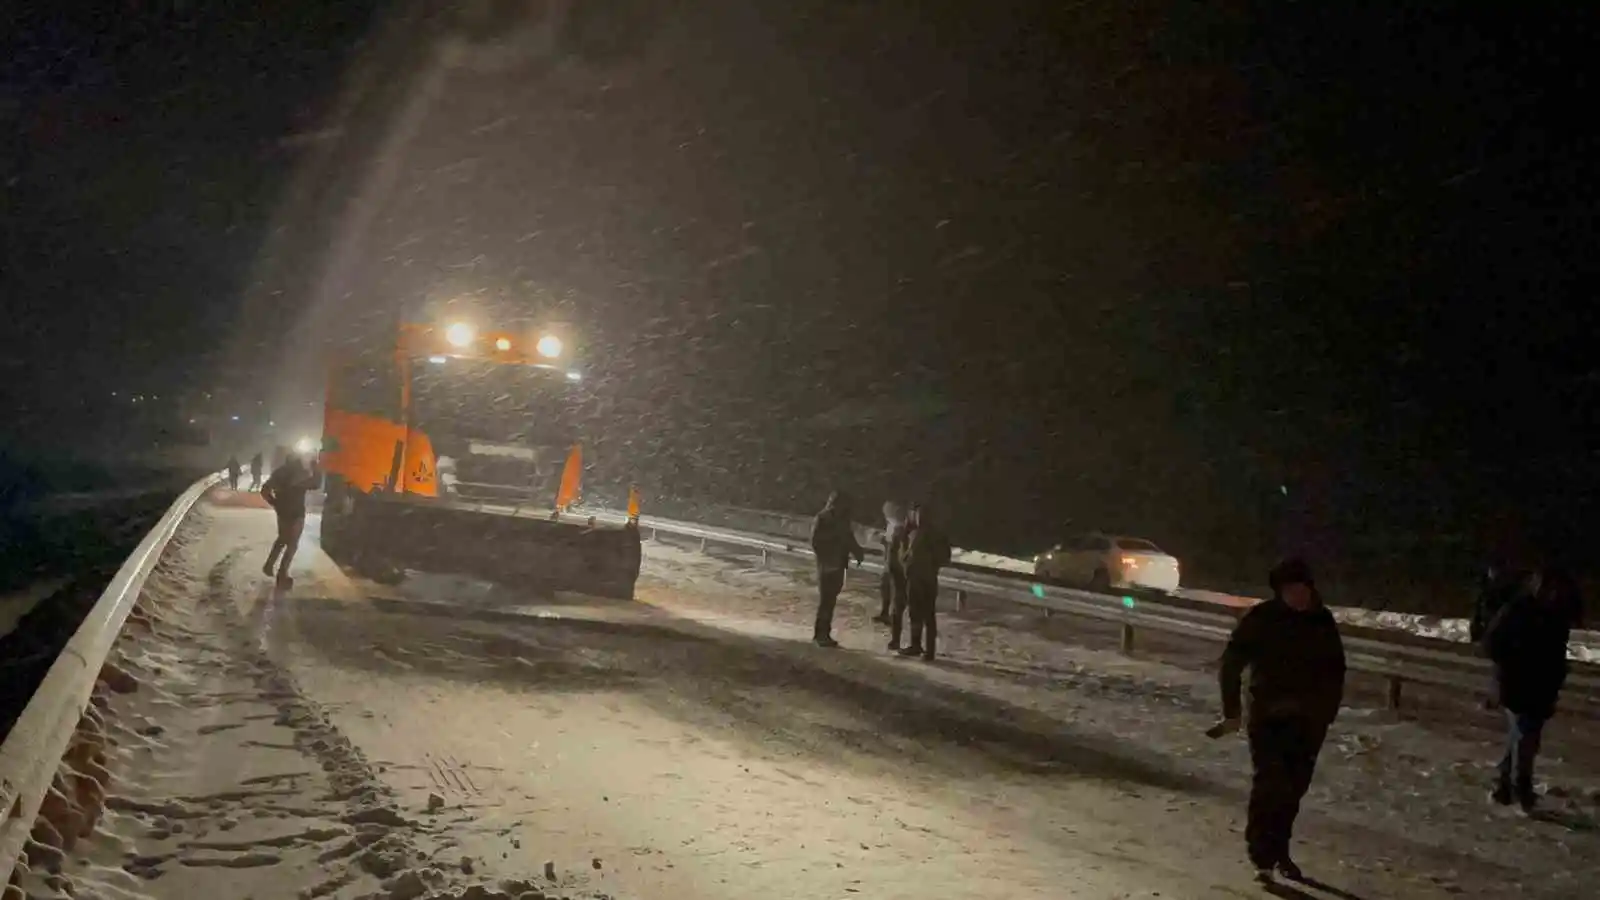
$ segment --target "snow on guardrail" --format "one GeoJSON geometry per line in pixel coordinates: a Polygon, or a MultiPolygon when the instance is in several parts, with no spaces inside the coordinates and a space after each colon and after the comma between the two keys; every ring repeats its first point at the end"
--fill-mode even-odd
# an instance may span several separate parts
{"type": "MultiPolygon", "coordinates": [[[[1143,595],[1133,599],[1035,582],[1018,571],[974,567],[948,570],[941,578],[942,589],[985,596],[1056,612],[1120,623],[1124,628],[1124,647],[1131,646],[1133,628],[1143,628],[1215,640],[1224,640],[1240,613],[1237,607],[1184,597],[1143,595]]],[[[1392,703],[1399,703],[1399,682],[1406,681],[1478,690],[1488,683],[1490,665],[1472,646],[1457,641],[1345,622],[1345,641],[1351,668],[1390,678],[1392,703]]],[[[800,538],[757,534],[649,516],[641,517],[641,528],[694,539],[794,557],[810,557],[810,548],[800,538]]],[[[1600,667],[1580,662],[1569,679],[1569,688],[1591,695],[1600,694],[1600,667]]],[[[580,512],[600,519],[621,520],[624,514],[609,510],[593,509],[580,512]]],[[[879,565],[869,557],[868,571],[881,571],[879,565]]]]}
{"type": "Polygon", "coordinates": [[[119,569],[85,619],[62,650],[0,747],[0,886],[8,883],[84,713],[110,650],[141,593],[144,584],[178,526],[202,495],[222,479],[214,474],[198,481],[180,496],[119,569]]]}

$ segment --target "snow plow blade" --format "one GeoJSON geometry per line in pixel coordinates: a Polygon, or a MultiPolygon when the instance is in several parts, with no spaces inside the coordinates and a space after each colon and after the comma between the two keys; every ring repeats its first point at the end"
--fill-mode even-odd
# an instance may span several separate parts
{"type": "Polygon", "coordinates": [[[632,599],[641,563],[640,535],[636,525],[589,524],[588,520],[569,516],[554,518],[527,513],[397,496],[360,496],[346,514],[324,515],[323,547],[335,561],[367,573],[415,571],[466,576],[541,591],[563,591],[619,599],[632,599]]]}

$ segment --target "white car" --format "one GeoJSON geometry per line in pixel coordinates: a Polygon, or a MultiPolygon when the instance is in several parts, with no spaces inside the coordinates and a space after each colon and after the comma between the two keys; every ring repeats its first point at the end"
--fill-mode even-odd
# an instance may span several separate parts
{"type": "Polygon", "coordinates": [[[1086,586],[1095,590],[1108,590],[1133,587],[1141,587],[1170,592],[1176,591],[1180,583],[1180,567],[1176,558],[1162,551],[1149,540],[1094,533],[1079,536],[1063,542],[1035,558],[1035,574],[1039,579],[1086,586]]]}

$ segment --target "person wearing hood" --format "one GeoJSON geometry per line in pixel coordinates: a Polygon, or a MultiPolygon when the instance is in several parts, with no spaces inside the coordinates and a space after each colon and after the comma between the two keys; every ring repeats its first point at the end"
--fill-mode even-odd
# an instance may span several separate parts
{"type": "Polygon", "coordinates": [[[905,595],[911,623],[910,644],[899,649],[900,619],[897,614],[891,626],[890,649],[897,649],[900,655],[910,657],[919,655],[928,662],[935,658],[937,649],[937,624],[936,611],[939,570],[951,561],[951,549],[943,534],[918,505],[913,505],[907,516],[904,538],[900,556],[905,577],[905,595]]]}
{"type": "Polygon", "coordinates": [[[1304,877],[1289,853],[1293,826],[1313,776],[1320,749],[1342,703],[1347,663],[1336,621],[1320,599],[1309,565],[1301,559],[1289,559],[1276,566],[1269,575],[1272,598],[1253,607],[1238,622],[1222,656],[1219,681],[1224,718],[1207,733],[1214,738],[1241,729],[1241,687],[1244,670],[1250,669],[1247,732],[1253,772],[1246,827],[1247,852],[1261,882],[1270,881],[1275,872],[1296,881],[1304,877]]]}
{"type": "Polygon", "coordinates": [[[814,518],[811,531],[811,545],[815,556],[818,574],[819,603],[814,626],[814,640],[820,647],[838,647],[830,633],[837,599],[843,587],[849,559],[854,556],[858,564],[864,561],[864,552],[856,538],[851,520],[851,506],[848,496],[836,490],[830,496],[825,506],[814,518]]]}
{"type": "Polygon", "coordinates": [[[1494,664],[1500,704],[1507,717],[1506,749],[1499,764],[1493,801],[1508,806],[1515,800],[1526,811],[1532,811],[1537,800],[1532,773],[1546,723],[1553,715],[1568,672],[1567,647],[1573,625],[1580,621],[1581,597],[1575,580],[1561,570],[1549,569],[1534,574],[1527,591],[1502,607],[1484,631],[1483,647],[1494,664]]]}
{"type": "Polygon", "coordinates": [[[236,453],[228,459],[226,470],[230,486],[230,490],[237,492],[241,475],[241,466],[236,453]]]}
{"type": "MultiPolygon", "coordinates": [[[[885,525],[880,538],[884,557],[884,569],[880,583],[881,609],[874,621],[887,625],[891,624],[891,613],[896,616],[902,615],[905,607],[905,578],[900,556],[905,530],[905,511],[899,503],[891,500],[884,503],[883,510],[885,525]]],[[[899,649],[892,644],[890,649],[899,649]]]]}

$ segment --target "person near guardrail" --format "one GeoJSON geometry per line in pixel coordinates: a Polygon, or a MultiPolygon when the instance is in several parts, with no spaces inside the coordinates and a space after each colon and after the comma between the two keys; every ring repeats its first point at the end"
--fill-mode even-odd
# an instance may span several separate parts
{"type": "Polygon", "coordinates": [[[258,452],[251,458],[250,467],[252,481],[250,489],[253,492],[259,491],[263,488],[262,475],[264,467],[264,461],[262,453],[258,452]]]}
{"type": "Polygon", "coordinates": [[[273,472],[261,489],[262,496],[276,512],[278,532],[262,571],[269,577],[274,577],[278,585],[286,587],[293,583],[288,574],[302,534],[306,516],[306,493],[316,485],[318,477],[314,467],[308,469],[296,454],[291,454],[281,466],[273,472]]]}
{"type": "Polygon", "coordinates": [[[1298,558],[1279,563],[1268,576],[1273,598],[1254,606],[1237,624],[1223,653],[1219,680],[1224,718],[1206,733],[1216,738],[1241,728],[1241,687],[1244,670],[1249,669],[1248,737],[1253,773],[1246,825],[1247,853],[1260,881],[1270,882],[1276,873],[1296,881],[1305,877],[1289,855],[1293,828],[1303,798],[1311,783],[1320,749],[1342,703],[1346,662],[1337,622],[1322,602],[1308,564],[1298,558]]]}
{"type": "Polygon", "coordinates": [[[230,490],[237,492],[241,475],[241,465],[236,453],[229,457],[226,469],[229,481],[230,490]]]}
{"type": "Polygon", "coordinates": [[[832,648],[839,646],[830,633],[838,596],[842,590],[850,557],[854,556],[859,566],[864,560],[864,550],[856,539],[851,519],[851,505],[849,497],[841,491],[834,491],[824,507],[813,520],[810,539],[816,561],[818,576],[819,602],[814,625],[814,641],[820,646],[832,648]]]}
{"type": "Polygon", "coordinates": [[[1553,715],[1568,672],[1567,646],[1581,601],[1576,581],[1563,570],[1548,568],[1534,575],[1529,590],[1502,607],[1484,631],[1483,646],[1494,665],[1500,703],[1505,712],[1507,724],[1506,746],[1499,764],[1492,799],[1500,805],[1517,804],[1530,813],[1538,802],[1532,775],[1545,724],[1553,715]]]}
{"type": "MultiPolygon", "coordinates": [[[[1527,590],[1533,576],[1525,571],[1513,568],[1498,560],[1494,560],[1488,565],[1474,605],[1474,612],[1469,624],[1469,639],[1475,643],[1481,643],[1490,623],[1499,611],[1527,590]]],[[[1499,708],[1499,688],[1492,675],[1483,707],[1491,710],[1499,708]]]]}
{"type": "MultiPolygon", "coordinates": [[[[872,620],[887,625],[891,624],[891,614],[902,617],[905,604],[904,596],[905,586],[904,571],[899,558],[905,527],[905,510],[898,502],[890,500],[883,504],[885,526],[880,536],[884,557],[884,569],[880,581],[881,612],[872,620]]],[[[890,650],[898,650],[898,637],[890,643],[890,650]]]]}
{"type": "MultiPolygon", "coordinates": [[[[919,656],[931,662],[937,654],[937,620],[938,572],[951,561],[951,547],[942,530],[934,523],[921,506],[914,504],[908,512],[901,556],[906,582],[907,607],[910,617],[910,643],[898,651],[901,656],[919,656]]],[[[900,618],[896,616],[892,625],[891,646],[898,646],[900,618]]]]}

